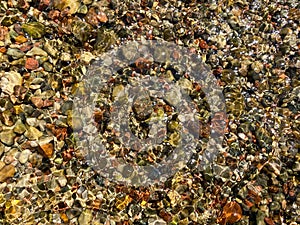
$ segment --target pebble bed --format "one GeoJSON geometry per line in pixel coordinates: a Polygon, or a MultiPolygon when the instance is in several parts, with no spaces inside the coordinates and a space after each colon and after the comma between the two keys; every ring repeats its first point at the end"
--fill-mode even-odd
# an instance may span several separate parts
{"type": "MultiPolygon", "coordinates": [[[[80,225],[120,225],[124,224],[151,225],[233,224],[238,225],[300,225],[300,186],[299,182],[300,158],[300,5],[297,0],[225,0],[219,1],[187,0],[15,0],[0,1],[0,224],[49,225],[65,224],[80,225]],[[148,125],[151,119],[166,118],[168,127],[167,138],[163,144],[141,153],[134,149],[124,148],[112,128],[111,107],[115,97],[125,88],[133,74],[149,74],[175,81],[186,90],[197,106],[200,129],[199,143],[187,165],[163,182],[147,186],[137,187],[118,183],[104,177],[89,164],[85,154],[88,148],[77,144],[82,134],[83,123],[81,117],[73,113],[74,96],[85,93],[84,78],[90,65],[104,53],[133,40],[164,40],[184,47],[197,54],[208,67],[223,92],[226,105],[226,115],[217,115],[227,121],[221,151],[211,164],[203,170],[198,170],[214,121],[211,121],[210,109],[200,85],[185,74],[176,73],[169,65],[157,64],[150,65],[143,59],[125,67],[107,83],[98,102],[93,118],[110,155],[121,158],[129,164],[144,165],[159,162],[178,146],[180,125],[175,109],[171,103],[181,101],[176,94],[167,97],[168,101],[141,96],[136,99],[128,116],[132,133],[140,139],[153,135],[148,125]]],[[[124,177],[130,177],[132,172],[129,166],[121,171],[124,177]]]]}

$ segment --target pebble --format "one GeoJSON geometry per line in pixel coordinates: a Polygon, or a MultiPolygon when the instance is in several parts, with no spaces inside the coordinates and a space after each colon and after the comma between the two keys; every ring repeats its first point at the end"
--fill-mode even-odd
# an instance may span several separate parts
{"type": "Polygon", "coordinates": [[[0,159],[4,151],[5,146],[0,142],[0,159]]]}
{"type": "Polygon", "coordinates": [[[8,27],[4,26],[0,26],[0,41],[6,40],[5,39],[8,33],[8,27]]]}
{"type": "Polygon", "coordinates": [[[20,73],[13,71],[9,71],[11,72],[5,72],[3,76],[1,76],[0,83],[0,87],[2,91],[3,92],[7,94],[12,95],[14,92],[14,87],[18,85],[22,86],[22,77],[20,73]]]}
{"type": "Polygon", "coordinates": [[[72,14],[76,13],[80,6],[80,1],[78,0],[54,0],[53,3],[54,7],[62,11],[63,10],[68,9],[68,13],[71,14],[72,14]]]}
{"type": "Polygon", "coordinates": [[[44,24],[43,24],[39,22],[30,22],[22,25],[22,29],[30,36],[33,38],[41,38],[45,33],[45,28],[44,24]]]}
{"type": "Polygon", "coordinates": [[[27,60],[26,58],[25,67],[26,69],[33,70],[37,69],[39,67],[39,63],[36,59],[32,58],[28,58],[27,60]]]}
{"type": "Polygon", "coordinates": [[[23,134],[26,130],[26,128],[24,124],[23,124],[21,120],[18,120],[15,124],[14,129],[13,129],[15,133],[19,134],[23,134]]]}
{"type": "Polygon", "coordinates": [[[32,97],[31,98],[31,102],[38,108],[42,108],[44,105],[44,100],[43,102],[42,98],[34,96],[32,97]]]}
{"type": "Polygon", "coordinates": [[[20,35],[16,37],[15,40],[16,42],[21,43],[27,42],[27,38],[22,35],[20,35]]]}
{"type": "Polygon", "coordinates": [[[112,95],[114,99],[118,97],[121,97],[123,94],[125,89],[123,85],[119,85],[115,86],[113,90],[112,95]]]}
{"type": "Polygon", "coordinates": [[[52,43],[54,42],[46,41],[46,43],[44,45],[44,50],[53,57],[55,57],[56,59],[58,52],[57,48],[54,47],[52,43]]]}
{"type": "Polygon", "coordinates": [[[0,141],[6,145],[8,146],[12,146],[14,144],[14,140],[16,136],[16,134],[12,131],[14,130],[10,129],[8,130],[4,130],[0,132],[0,141]]]}
{"type": "Polygon", "coordinates": [[[14,59],[18,59],[22,58],[25,54],[25,53],[18,49],[8,48],[6,54],[10,56],[14,59]]]}
{"type": "Polygon", "coordinates": [[[32,153],[30,150],[26,149],[22,151],[19,156],[19,159],[18,159],[21,164],[25,164],[28,160],[29,157],[32,153]]]}
{"type": "Polygon", "coordinates": [[[24,136],[28,138],[30,140],[38,140],[41,136],[42,138],[43,133],[44,132],[42,132],[36,128],[32,126],[29,126],[24,134],[24,136]]]}
{"type": "Polygon", "coordinates": [[[67,182],[67,180],[65,176],[59,176],[57,179],[57,181],[61,187],[62,187],[66,186],[67,182]]]}
{"type": "Polygon", "coordinates": [[[3,167],[2,168],[0,171],[0,182],[4,182],[5,181],[9,178],[13,177],[15,173],[15,168],[14,166],[10,164],[11,165],[6,165],[3,167]]]}
{"type": "Polygon", "coordinates": [[[26,53],[26,56],[48,56],[47,52],[42,49],[43,48],[37,47],[33,47],[31,50],[26,53]]]}
{"type": "MultiPolygon", "coordinates": [[[[299,207],[298,174],[300,167],[298,150],[299,146],[299,67],[299,5],[297,0],[280,1],[270,0],[267,5],[263,0],[213,1],[202,5],[197,1],[152,0],[132,1],[110,0],[97,1],[89,0],[12,0],[0,2],[0,13],[5,12],[0,21],[0,218],[0,224],[21,224],[24,220],[28,224],[83,224],[176,224],[180,225],[197,224],[249,224],[271,225],[284,223],[293,225],[298,224],[299,207]],[[180,139],[177,132],[181,127],[181,122],[189,122],[189,118],[176,112],[176,106],[183,103],[180,93],[170,85],[165,85],[165,95],[155,102],[141,94],[132,105],[129,125],[133,134],[143,142],[162,134],[157,129],[156,120],[166,122],[167,130],[166,140],[156,148],[150,148],[148,152],[140,152],[125,148],[118,138],[120,133],[115,131],[109,116],[114,100],[130,85],[139,85],[140,70],[151,77],[160,74],[160,79],[186,90],[195,104],[195,110],[201,123],[201,138],[187,167],[160,185],[136,188],[119,184],[99,176],[98,171],[92,170],[84,158],[89,139],[84,134],[97,130],[91,123],[85,128],[82,117],[88,110],[84,109],[81,116],[73,112],[74,93],[81,93],[80,98],[89,91],[85,88],[84,77],[90,75],[90,64],[108,50],[134,40],[147,40],[164,39],[186,47],[207,65],[211,73],[206,76],[216,79],[225,96],[227,116],[217,116],[228,124],[220,153],[210,168],[198,171],[197,167],[204,159],[207,141],[211,142],[209,128],[215,124],[211,114],[214,109],[210,108],[201,89],[207,84],[190,79],[188,71],[184,72],[171,61],[164,64],[150,61],[160,55],[159,60],[179,59],[186,60],[177,51],[169,55],[162,55],[162,49],[144,54],[143,48],[137,49],[135,44],[119,53],[129,61],[138,56],[139,60],[114,74],[95,100],[99,109],[96,125],[99,129],[99,135],[110,154],[126,163],[133,161],[140,165],[161,163],[168,154],[172,154],[180,139]],[[150,58],[149,69],[142,68],[150,58]],[[155,122],[149,129],[148,121],[155,122]]],[[[118,162],[113,160],[113,167],[122,168],[122,176],[131,177],[134,166],[119,167],[118,162]]],[[[105,57],[103,62],[108,69],[102,72],[107,76],[110,68],[119,63],[111,57],[105,57]]],[[[98,167],[110,170],[108,161],[102,159],[98,167]]],[[[154,169],[148,175],[158,177],[154,169]]],[[[95,76],[101,82],[107,77],[95,76]]]]}
{"type": "Polygon", "coordinates": [[[40,139],[38,143],[42,152],[45,157],[50,158],[53,156],[54,150],[54,146],[52,142],[53,138],[51,137],[44,137],[40,138],[40,139]]]}
{"type": "Polygon", "coordinates": [[[80,60],[86,63],[87,64],[91,62],[91,60],[92,60],[96,57],[91,53],[89,52],[85,52],[80,55],[80,60]]]}

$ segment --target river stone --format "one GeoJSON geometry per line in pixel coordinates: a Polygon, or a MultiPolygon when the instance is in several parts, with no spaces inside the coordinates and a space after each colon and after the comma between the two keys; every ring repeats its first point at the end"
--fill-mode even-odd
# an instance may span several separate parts
{"type": "Polygon", "coordinates": [[[11,95],[14,93],[14,87],[17,85],[22,85],[22,78],[20,74],[20,73],[13,71],[9,71],[11,72],[6,72],[2,75],[0,72],[0,78],[1,76],[0,83],[0,87],[4,93],[11,95]]]}
{"type": "Polygon", "coordinates": [[[7,165],[3,167],[0,171],[0,182],[4,182],[5,180],[14,176],[15,172],[15,167],[12,165],[7,165]]]}
{"type": "Polygon", "coordinates": [[[28,160],[28,159],[32,152],[30,150],[27,149],[23,150],[20,154],[19,158],[19,162],[22,164],[25,164],[28,160]]]}
{"type": "Polygon", "coordinates": [[[14,59],[18,59],[22,58],[25,54],[25,53],[18,49],[12,48],[8,48],[7,52],[6,54],[10,56],[14,59]]]}
{"type": "Polygon", "coordinates": [[[14,144],[14,139],[16,136],[16,134],[12,131],[14,130],[5,130],[1,132],[0,135],[0,141],[6,145],[10,146],[14,144]]]}
{"type": "Polygon", "coordinates": [[[25,126],[22,122],[21,120],[18,120],[15,125],[13,131],[18,134],[22,134],[26,131],[26,127],[25,126]]]}
{"type": "Polygon", "coordinates": [[[38,140],[43,134],[43,132],[39,131],[37,128],[30,126],[29,127],[25,133],[24,135],[30,140],[38,140]]]}
{"type": "Polygon", "coordinates": [[[30,22],[22,25],[22,29],[30,36],[33,38],[41,38],[45,33],[45,27],[42,23],[38,22],[30,22]]]}
{"type": "Polygon", "coordinates": [[[38,47],[33,47],[31,50],[26,53],[26,56],[48,56],[47,52],[42,49],[38,47]]]}

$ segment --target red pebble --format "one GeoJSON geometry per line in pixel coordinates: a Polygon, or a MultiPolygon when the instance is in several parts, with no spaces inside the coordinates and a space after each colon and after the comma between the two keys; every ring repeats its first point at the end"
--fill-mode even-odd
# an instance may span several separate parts
{"type": "Polygon", "coordinates": [[[26,60],[25,67],[26,69],[33,70],[37,69],[39,66],[39,64],[37,60],[33,58],[29,58],[26,60]]]}

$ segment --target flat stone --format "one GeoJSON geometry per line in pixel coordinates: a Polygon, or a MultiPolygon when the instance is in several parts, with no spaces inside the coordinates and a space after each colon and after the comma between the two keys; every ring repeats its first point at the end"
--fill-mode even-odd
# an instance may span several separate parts
{"type": "Polygon", "coordinates": [[[44,137],[40,139],[38,143],[40,147],[40,149],[42,153],[45,157],[50,158],[53,156],[54,149],[54,145],[50,142],[54,139],[51,137],[44,137]]]}
{"type": "Polygon", "coordinates": [[[25,67],[26,69],[33,70],[37,69],[39,66],[39,64],[37,60],[33,58],[28,58],[27,60],[26,58],[25,67]]]}
{"type": "Polygon", "coordinates": [[[15,125],[13,131],[18,134],[22,134],[26,131],[26,127],[25,126],[22,122],[21,120],[18,120],[15,125]]]}
{"type": "Polygon", "coordinates": [[[41,108],[42,108],[44,104],[42,98],[34,96],[32,98],[31,96],[31,101],[36,107],[40,109],[41,108]]]}
{"type": "Polygon", "coordinates": [[[39,131],[37,128],[30,126],[27,130],[24,135],[30,140],[38,140],[43,134],[43,132],[39,131]]]}
{"type": "Polygon", "coordinates": [[[0,80],[0,87],[4,93],[11,95],[14,93],[14,87],[17,85],[22,85],[22,76],[17,72],[12,71],[10,72],[5,72],[4,75],[2,75],[0,74],[1,79],[0,80]]]}
{"type": "Polygon", "coordinates": [[[50,143],[46,144],[40,145],[40,147],[42,151],[42,152],[47,158],[51,158],[53,154],[54,150],[54,147],[52,143],[50,143]]]}
{"type": "Polygon", "coordinates": [[[18,159],[21,164],[25,164],[28,160],[29,157],[32,153],[30,150],[26,149],[22,151],[19,157],[19,159],[18,159]]]}
{"type": "Polygon", "coordinates": [[[10,146],[14,144],[14,139],[16,136],[17,135],[13,132],[12,128],[11,130],[5,130],[0,133],[0,141],[6,145],[10,146]]]}
{"type": "Polygon", "coordinates": [[[14,59],[18,59],[22,58],[25,54],[25,53],[18,49],[8,48],[7,52],[5,53],[10,56],[14,59]]]}
{"type": "Polygon", "coordinates": [[[38,47],[33,47],[31,50],[26,53],[26,56],[48,56],[48,53],[42,49],[38,47]]]}
{"type": "Polygon", "coordinates": [[[12,165],[7,165],[3,167],[0,171],[0,182],[4,182],[5,180],[14,176],[15,172],[15,167],[12,165]]]}

